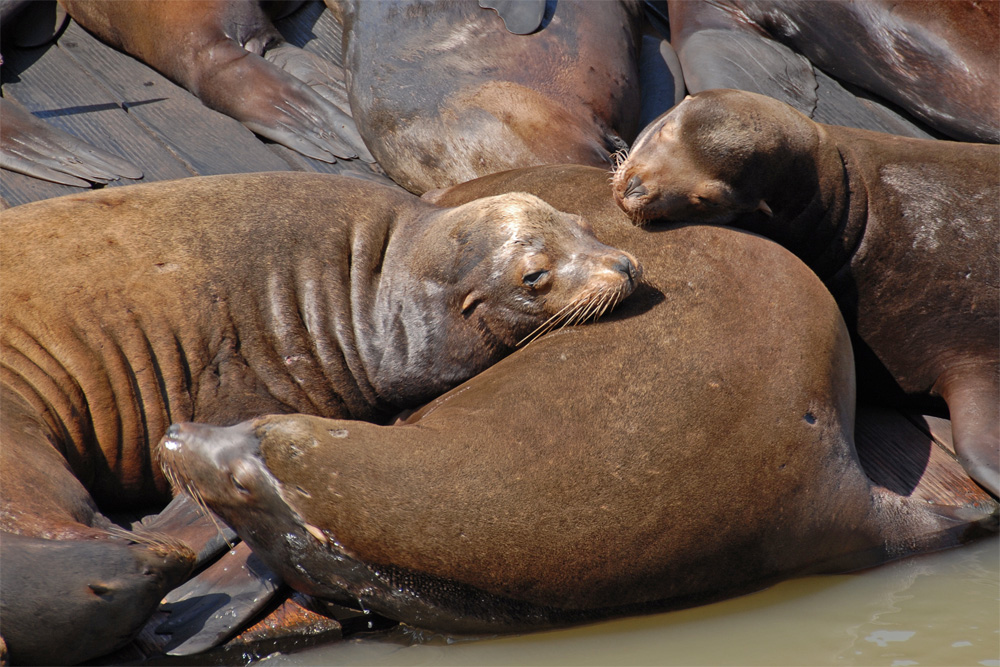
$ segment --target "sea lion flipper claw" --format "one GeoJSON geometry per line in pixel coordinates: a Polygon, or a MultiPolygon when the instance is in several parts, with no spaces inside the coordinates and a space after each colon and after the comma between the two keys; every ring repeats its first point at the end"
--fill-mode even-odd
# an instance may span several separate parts
{"type": "Polygon", "coordinates": [[[120,178],[139,179],[143,176],[142,171],[126,160],[95,147],[43,122],[16,103],[0,98],[3,121],[0,131],[0,166],[6,169],[45,180],[77,187],[88,187],[92,183],[104,184],[120,178]]]}
{"type": "Polygon", "coordinates": [[[281,580],[255,557],[245,543],[240,543],[217,562],[173,591],[165,598],[161,610],[170,612],[171,617],[156,628],[156,633],[173,635],[165,650],[168,655],[187,655],[197,653],[216,646],[242,627],[268,603],[280,588],[281,580]]]}

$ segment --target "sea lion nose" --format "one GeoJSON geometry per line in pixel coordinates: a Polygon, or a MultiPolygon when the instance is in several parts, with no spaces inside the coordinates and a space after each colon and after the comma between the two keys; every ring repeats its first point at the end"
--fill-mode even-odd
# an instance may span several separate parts
{"type": "Polygon", "coordinates": [[[618,271],[626,276],[629,281],[635,281],[641,272],[641,270],[633,259],[627,255],[622,254],[618,258],[613,266],[613,269],[618,271]]]}
{"type": "Polygon", "coordinates": [[[629,180],[623,196],[626,198],[633,197],[639,197],[648,194],[648,190],[642,185],[642,179],[637,175],[633,175],[629,180]]]}

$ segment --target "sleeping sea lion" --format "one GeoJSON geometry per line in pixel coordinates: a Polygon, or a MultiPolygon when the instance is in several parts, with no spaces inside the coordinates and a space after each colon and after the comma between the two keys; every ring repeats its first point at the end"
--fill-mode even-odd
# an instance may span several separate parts
{"type": "MultiPolygon", "coordinates": [[[[599,243],[581,218],[558,212],[534,196],[514,193],[444,210],[395,188],[344,177],[317,174],[273,173],[205,177],[98,191],[27,204],[1,213],[5,241],[0,249],[0,361],[0,530],[43,539],[106,540],[105,510],[165,502],[170,490],[150,451],[171,422],[190,418],[225,425],[268,412],[299,412],[377,420],[430,399],[495,362],[522,342],[557,324],[595,316],[631,293],[641,273],[632,256],[599,243]]],[[[56,604],[57,591],[35,590],[38,598],[56,604]]]]}
{"type": "Polygon", "coordinates": [[[198,2],[163,2],[159,0],[59,0],[73,19],[104,42],[135,57],[199,97],[207,106],[235,118],[255,133],[320,161],[337,162],[337,158],[373,160],[351,120],[350,109],[341,109],[342,76],[338,68],[311,53],[287,43],[271,22],[295,11],[302,2],[264,2],[260,0],[202,0],[198,2]]]}
{"type": "Polygon", "coordinates": [[[1000,492],[1000,257],[997,244],[1000,239],[1000,146],[914,139],[815,123],[789,106],[767,97],[740,91],[717,90],[690,97],[645,129],[614,176],[614,196],[622,208],[638,221],[661,219],[736,225],[772,238],[792,250],[820,275],[837,298],[848,324],[874,353],[905,393],[933,392],[943,397],[950,411],[956,449],[968,473],[996,497],[1000,492]]]}
{"type": "Polygon", "coordinates": [[[344,58],[351,109],[360,134],[391,179],[415,193],[459,183],[483,175],[517,167],[568,162],[610,167],[610,155],[625,146],[639,129],[638,49],[641,6],[636,2],[598,2],[563,0],[554,4],[554,14],[544,28],[527,36],[510,34],[497,14],[468,1],[400,2],[327,1],[344,26],[344,58]]]}
{"type": "MultiPolygon", "coordinates": [[[[415,413],[403,425],[389,426],[298,416],[271,416],[223,429],[194,424],[173,425],[159,447],[164,464],[178,483],[198,495],[293,586],[314,595],[340,599],[420,627],[451,633],[516,631],[704,602],[759,588],[797,574],[859,568],[971,538],[982,526],[995,531],[995,502],[978,507],[933,506],[870,483],[853,449],[854,377],[850,340],[835,302],[814,274],[790,253],[767,239],[733,230],[700,225],[646,233],[615,208],[604,170],[564,165],[487,176],[485,190],[529,183],[548,189],[554,203],[584,214],[602,237],[634,252],[645,263],[644,283],[613,315],[590,326],[560,330],[523,348],[415,413]]],[[[477,181],[439,193],[443,202],[481,193],[477,181]]]]}

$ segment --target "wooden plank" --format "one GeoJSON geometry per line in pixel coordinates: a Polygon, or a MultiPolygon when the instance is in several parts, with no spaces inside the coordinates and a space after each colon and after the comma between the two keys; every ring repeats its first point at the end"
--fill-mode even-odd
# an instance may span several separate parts
{"type": "Polygon", "coordinates": [[[92,144],[140,164],[154,156],[155,163],[143,166],[147,178],[158,179],[183,177],[191,174],[125,112],[115,97],[77,65],[61,48],[49,46],[38,49],[16,49],[5,55],[4,94],[17,100],[36,116],[57,127],[92,144]],[[7,73],[8,64],[12,72],[7,73]]]}
{"type": "Polygon", "coordinates": [[[289,43],[316,54],[341,68],[343,67],[342,46],[342,27],[329,10],[321,3],[308,3],[295,13],[276,22],[275,26],[289,43]]]}
{"type": "Polygon", "coordinates": [[[918,413],[906,413],[907,418],[918,428],[932,437],[934,441],[954,455],[955,451],[952,435],[950,420],[939,417],[928,415],[922,415],[918,413]]]}
{"type": "MultiPolygon", "coordinates": [[[[135,123],[106,90],[89,77],[57,47],[49,46],[27,49],[10,48],[4,52],[3,83],[3,96],[21,103],[25,108],[51,125],[107,151],[125,158],[142,167],[150,179],[175,178],[191,175],[182,165],[171,157],[149,134],[135,123]],[[149,157],[159,156],[154,167],[149,157]]],[[[0,194],[13,205],[65,194],[80,193],[82,189],[52,184],[5,171],[0,182],[0,194]]],[[[134,181],[116,181],[111,186],[126,184],[134,181]]]]}
{"type": "Polygon", "coordinates": [[[291,166],[270,150],[250,131],[234,119],[205,107],[200,100],[142,63],[101,43],[72,21],[58,43],[60,48],[82,68],[109,89],[115,101],[128,110],[128,114],[155,136],[175,157],[183,162],[191,173],[200,175],[290,170],[291,166]]]}
{"type": "Polygon", "coordinates": [[[937,504],[957,506],[967,505],[972,506],[988,501],[989,496],[970,479],[953,454],[901,413],[894,410],[859,406],[855,435],[858,454],[864,469],[873,482],[901,495],[907,495],[937,504]]]}

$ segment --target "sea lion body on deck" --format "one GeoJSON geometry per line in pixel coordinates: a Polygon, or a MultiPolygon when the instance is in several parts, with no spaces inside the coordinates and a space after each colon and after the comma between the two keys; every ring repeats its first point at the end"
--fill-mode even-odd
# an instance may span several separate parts
{"type": "Polygon", "coordinates": [[[1000,146],[914,139],[816,123],[779,101],[747,92],[722,90],[704,92],[686,100],[646,128],[614,175],[614,195],[624,210],[635,218],[731,224],[766,235],[791,249],[819,274],[837,298],[849,326],[874,353],[905,393],[918,394],[934,391],[948,402],[957,452],[970,475],[996,496],[1000,491],[1000,298],[998,241],[1000,237],[1000,146]]]}
{"type": "Polygon", "coordinates": [[[2,417],[0,430],[0,530],[44,539],[106,539],[109,523],[100,512],[166,501],[170,489],[150,451],[172,421],[195,419],[227,425],[259,414],[297,412],[378,420],[434,397],[501,358],[538,329],[574,317],[591,316],[632,292],[641,271],[632,257],[598,242],[582,220],[559,212],[531,195],[514,193],[444,210],[398,189],[346,177],[282,172],[197,178],[93,192],[24,205],[3,212],[2,282],[2,417]]]}
{"type": "Polygon", "coordinates": [[[764,94],[789,104],[819,122],[927,138],[926,127],[958,140],[1000,143],[1000,5],[994,1],[956,0],[934,4],[919,0],[889,0],[802,2],[795,0],[720,0],[713,2],[669,1],[671,37],[683,66],[688,89],[693,93],[719,88],[733,88],[764,94]]]}
{"type": "Polygon", "coordinates": [[[344,23],[344,54],[352,112],[362,137],[390,178],[416,194],[515,167],[568,162],[610,167],[609,155],[627,145],[639,128],[638,58],[640,6],[633,2],[575,2],[560,0],[545,27],[530,35],[511,35],[495,13],[472,2],[360,2],[327,2],[344,23]]]}
{"type": "Polygon", "coordinates": [[[162,2],[158,0],[59,0],[73,19],[102,41],[137,58],[199,97],[208,106],[234,118],[254,132],[313,158],[327,162],[355,158],[372,159],[354,125],[344,98],[339,68],[306,51],[287,43],[271,22],[296,10],[302,2],[264,2],[260,0],[202,0],[198,2],[162,2]]]}
{"type": "Polygon", "coordinates": [[[632,251],[644,261],[644,283],[612,316],[590,326],[562,330],[523,348],[393,427],[298,416],[266,417],[225,429],[188,424],[173,425],[159,447],[165,465],[180,484],[194,490],[293,586],[316,595],[344,600],[417,626],[452,633],[516,631],[700,603],[745,592],[797,574],[864,567],[920,550],[948,546],[971,536],[995,508],[935,507],[871,484],[860,467],[853,448],[854,374],[849,337],[834,300],[811,271],[778,244],[736,230],[692,226],[650,233],[634,227],[614,206],[604,170],[568,165],[497,174],[438,194],[444,202],[529,184],[552,193],[552,203],[586,215],[602,238],[632,251]]]}

